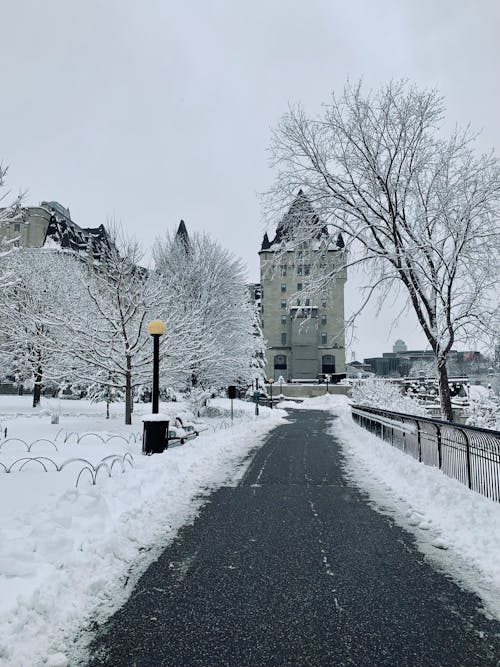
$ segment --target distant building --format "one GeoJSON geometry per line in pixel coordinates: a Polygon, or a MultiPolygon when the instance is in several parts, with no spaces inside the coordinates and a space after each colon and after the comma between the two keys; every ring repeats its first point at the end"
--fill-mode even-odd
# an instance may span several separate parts
{"type": "Polygon", "coordinates": [[[111,243],[105,228],[102,224],[96,228],[81,228],[71,219],[70,210],[55,201],[44,202],[37,206],[21,207],[13,218],[0,222],[0,238],[11,241],[14,246],[30,248],[39,248],[51,245],[76,252],[88,254],[97,259],[111,247],[111,243]]]}
{"type": "Polygon", "coordinates": [[[393,352],[395,353],[406,352],[407,350],[407,346],[406,344],[403,340],[399,339],[396,341],[393,346],[393,352]]]}
{"type": "Polygon", "coordinates": [[[271,242],[265,233],[259,254],[261,284],[252,287],[255,297],[261,301],[261,325],[267,348],[267,376],[277,378],[281,376],[288,380],[303,380],[322,379],[325,374],[333,375],[333,382],[345,376],[344,297],[345,269],[341,269],[335,282],[329,289],[320,294],[303,295],[315,270],[322,270],[342,267],[344,254],[342,237],[332,238],[325,225],[315,240],[287,250],[287,239],[293,239],[294,226],[310,219],[318,223],[318,218],[306,195],[301,190],[277,227],[275,237],[271,242]],[[293,297],[300,292],[301,296],[293,297]]]}
{"type": "MultiPolygon", "coordinates": [[[[381,357],[365,358],[364,361],[378,377],[429,377],[435,375],[435,356],[433,350],[406,350],[383,353],[381,357]]],[[[484,363],[484,359],[480,352],[474,351],[464,351],[450,350],[448,357],[448,372],[450,376],[465,376],[478,372],[484,363]]]]}

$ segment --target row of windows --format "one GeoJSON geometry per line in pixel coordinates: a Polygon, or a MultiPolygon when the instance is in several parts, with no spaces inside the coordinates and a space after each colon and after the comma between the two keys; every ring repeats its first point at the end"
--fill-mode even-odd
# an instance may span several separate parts
{"type": "MultiPolygon", "coordinates": [[[[332,355],[322,355],[322,374],[331,374],[335,373],[335,357],[332,355]]],[[[275,355],[274,360],[274,370],[287,370],[287,355],[275,355]]]]}
{"type": "MultiPolygon", "coordinates": [[[[281,332],[281,345],[286,347],[287,343],[287,333],[285,332],[281,332]]],[[[321,333],[321,345],[327,345],[328,343],[328,337],[326,333],[321,333]]]]}
{"type": "MultiPolygon", "coordinates": [[[[298,265],[295,267],[296,273],[296,275],[304,275],[306,276],[310,274],[310,265],[308,264],[304,264],[302,265],[298,265]]],[[[278,268],[280,268],[280,274],[282,277],[286,277],[288,268],[287,265],[282,265],[278,268]]]]}
{"type": "MultiPolygon", "coordinates": [[[[282,315],[281,318],[281,325],[285,327],[288,323],[288,316],[286,315],[282,315]]],[[[324,315],[321,318],[321,324],[326,326],[327,322],[327,317],[328,316],[324,315]]],[[[261,323],[263,329],[264,326],[264,321],[262,318],[261,323]]],[[[297,313],[297,317],[300,317],[301,313],[297,313]]],[[[304,312],[304,316],[306,315],[304,312]]]]}

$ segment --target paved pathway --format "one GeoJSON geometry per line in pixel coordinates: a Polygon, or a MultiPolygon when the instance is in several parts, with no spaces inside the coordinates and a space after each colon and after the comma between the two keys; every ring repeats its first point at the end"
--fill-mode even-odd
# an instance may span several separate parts
{"type": "Polygon", "coordinates": [[[345,482],[340,466],[341,455],[333,437],[326,435],[330,419],[325,412],[293,411],[291,422],[275,428],[255,457],[243,481],[235,488],[227,487],[215,492],[194,525],[183,529],[177,539],[144,574],[127,604],[109,621],[94,644],[91,666],[147,667],[278,667],[295,666],[420,667],[487,667],[500,665],[500,624],[478,613],[479,600],[430,567],[414,546],[413,537],[370,508],[365,497],[345,482]]]}

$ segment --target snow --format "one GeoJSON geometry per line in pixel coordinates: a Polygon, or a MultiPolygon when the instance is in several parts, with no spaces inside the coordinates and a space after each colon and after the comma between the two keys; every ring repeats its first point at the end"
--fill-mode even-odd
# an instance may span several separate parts
{"type": "MultiPolygon", "coordinates": [[[[260,417],[255,416],[253,403],[234,401],[234,427],[230,420],[230,400],[212,399],[202,419],[209,428],[182,446],[170,447],[165,453],[148,457],[141,455],[142,418],[149,413],[150,405],[135,405],[132,426],[122,425],[122,404],[112,404],[111,420],[104,420],[105,406],[84,401],[65,401],[61,403],[60,425],[51,424],[47,404],[36,410],[29,407],[30,397],[0,396],[0,424],[9,431],[7,440],[0,438],[0,461],[7,465],[24,456],[44,456],[60,464],[70,458],[84,458],[94,466],[106,456],[132,454],[134,465],[114,466],[110,478],[102,467],[93,486],[90,473],[83,473],[76,489],[76,478],[82,464],[70,464],[60,472],[46,472],[36,463],[8,474],[0,472],[0,667],[39,666],[65,667],[84,654],[88,633],[74,644],[82,629],[93,619],[100,623],[125,601],[140,575],[175,536],[180,527],[193,520],[210,491],[224,484],[236,485],[244,474],[252,451],[259,446],[266,434],[283,419],[283,411],[260,406],[260,417]],[[25,445],[36,441],[28,454],[25,445]],[[55,441],[57,449],[43,439],[55,441]]],[[[374,506],[416,536],[418,548],[438,566],[481,597],[486,611],[500,619],[500,505],[472,492],[436,469],[422,464],[357,426],[352,420],[349,400],[344,396],[326,394],[297,404],[284,400],[279,406],[302,409],[323,409],[335,416],[330,431],[339,439],[345,456],[345,473],[352,482],[368,494],[374,506]]],[[[186,403],[161,403],[161,411],[172,423],[179,415],[185,424],[201,425],[186,403]]]]}
{"type": "Polygon", "coordinates": [[[454,576],[463,586],[477,594],[482,600],[487,612],[500,620],[500,504],[471,491],[467,487],[443,474],[439,469],[424,465],[353,423],[348,397],[328,395],[313,399],[307,399],[300,405],[300,409],[323,409],[338,417],[332,422],[331,433],[339,438],[345,457],[345,471],[351,482],[366,492],[378,510],[391,516],[395,522],[416,536],[418,548],[439,568],[454,576]]]}
{"type": "MultiPolygon", "coordinates": [[[[243,476],[251,452],[259,445],[266,433],[283,419],[283,411],[260,407],[260,417],[255,417],[253,404],[235,401],[234,425],[231,429],[229,399],[213,400],[213,416],[202,419],[209,428],[182,446],[171,447],[162,454],[145,457],[141,453],[142,418],[150,411],[150,405],[135,405],[132,426],[122,425],[123,405],[112,404],[112,419],[104,420],[105,406],[81,401],[65,401],[61,406],[60,425],[51,424],[46,407],[35,410],[29,407],[30,397],[0,396],[0,424],[8,429],[7,440],[1,438],[0,461],[8,465],[17,459],[28,456],[46,457],[59,464],[68,459],[83,458],[95,467],[106,456],[131,454],[133,465],[113,466],[111,478],[102,467],[93,486],[90,472],[83,472],[76,489],[76,478],[84,463],[76,461],[57,473],[47,462],[48,473],[40,465],[31,463],[22,470],[6,474],[0,470],[0,667],[49,665],[63,667],[71,663],[73,644],[82,627],[93,618],[101,622],[126,599],[138,577],[176,534],[180,527],[193,520],[210,491],[243,476]],[[57,448],[41,439],[28,454],[25,446],[42,437],[55,441],[57,448]]],[[[201,426],[185,403],[161,404],[161,411],[173,422],[176,416],[201,426]]],[[[85,635],[78,650],[84,651],[85,635]]]]}

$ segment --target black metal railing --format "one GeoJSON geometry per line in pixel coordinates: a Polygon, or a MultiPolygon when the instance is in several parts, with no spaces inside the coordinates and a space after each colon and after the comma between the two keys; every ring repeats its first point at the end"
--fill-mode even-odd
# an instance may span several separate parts
{"type": "Polygon", "coordinates": [[[352,417],[356,423],[424,464],[436,466],[449,476],[463,483],[473,490],[493,500],[500,502],[500,432],[452,423],[430,418],[412,415],[359,405],[352,405],[352,417]]]}

